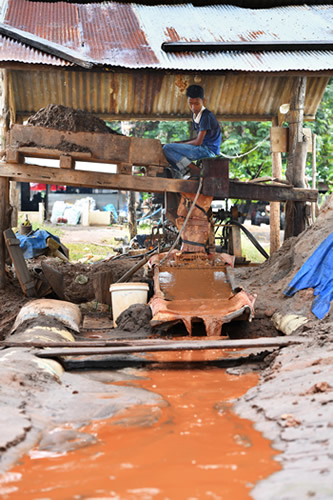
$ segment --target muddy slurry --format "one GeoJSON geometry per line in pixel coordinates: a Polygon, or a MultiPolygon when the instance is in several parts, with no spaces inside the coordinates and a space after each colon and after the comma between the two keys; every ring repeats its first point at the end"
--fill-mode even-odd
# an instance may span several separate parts
{"type": "MultiPolygon", "coordinates": [[[[257,384],[258,376],[252,373],[240,376],[230,375],[224,369],[201,363],[222,358],[222,351],[190,351],[181,353],[159,353],[149,357],[157,362],[144,369],[127,371],[128,380],[119,382],[119,386],[131,386],[147,390],[162,398],[162,404],[139,405],[122,411],[110,419],[100,419],[79,429],[84,445],[72,451],[64,451],[52,445],[36,448],[24,457],[22,462],[5,475],[1,484],[3,500],[24,499],[62,500],[67,499],[119,499],[134,500],[167,499],[175,500],[192,499],[251,499],[250,491],[256,483],[279,469],[279,464],[273,459],[277,452],[272,449],[269,441],[264,439],[249,420],[239,418],[232,412],[232,400],[240,396],[257,384]]],[[[68,425],[57,431],[68,432],[77,430],[68,425]]]]}

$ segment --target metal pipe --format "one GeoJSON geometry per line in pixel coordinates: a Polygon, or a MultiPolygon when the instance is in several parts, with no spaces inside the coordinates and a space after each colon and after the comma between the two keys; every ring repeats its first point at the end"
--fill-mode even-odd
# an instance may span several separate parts
{"type": "Polygon", "coordinates": [[[248,52],[271,51],[288,51],[323,50],[327,51],[333,49],[333,41],[329,40],[291,41],[279,41],[248,41],[240,42],[236,41],[226,42],[163,42],[161,46],[162,50],[166,52],[190,52],[211,51],[215,52],[230,51],[248,52]]]}

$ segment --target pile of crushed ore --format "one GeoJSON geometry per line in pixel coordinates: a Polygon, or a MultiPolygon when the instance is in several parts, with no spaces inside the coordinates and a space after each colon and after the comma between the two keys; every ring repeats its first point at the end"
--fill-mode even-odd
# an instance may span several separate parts
{"type": "MultiPolygon", "coordinates": [[[[333,195],[331,195],[322,206],[316,222],[297,237],[289,238],[273,256],[257,268],[237,268],[236,273],[238,279],[247,292],[257,295],[255,307],[257,314],[264,314],[270,317],[275,311],[284,314],[293,313],[312,318],[311,305],[314,297],[312,288],[300,291],[292,297],[283,296],[283,291],[287,286],[302,266],[308,259],[319,245],[333,232],[333,195]]],[[[333,316],[332,306],[330,314],[333,316]]]]}
{"type": "Polygon", "coordinates": [[[93,114],[89,112],[75,109],[61,105],[51,104],[43,108],[42,108],[28,119],[27,124],[30,125],[66,131],[79,132],[85,131],[88,132],[111,133],[118,134],[116,132],[106,125],[104,121],[93,114]]]}

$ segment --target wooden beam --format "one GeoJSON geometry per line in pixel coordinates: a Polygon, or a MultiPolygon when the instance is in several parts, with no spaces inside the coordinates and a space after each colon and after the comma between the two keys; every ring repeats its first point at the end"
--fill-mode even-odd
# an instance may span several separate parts
{"type": "MultiPolygon", "coordinates": [[[[198,186],[198,181],[138,176],[132,175],[110,174],[73,170],[22,164],[13,164],[0,162],[0,176],[9,178],[19,182],[35,182],[51,184],[109,189],[148,192],[196,193],[198,186]]],[[[229,198],[264,201],[284,201],[288,200],[303,201],[317,201],[318,190],[285,187],[281,186],[254,184],[229,180],[229,198]]],[[[215,196],[214,188],[210,196],[215,196]]]]}
{"type": "Polygon", "coordinates": [[[70,62],[87,69],[91,68],[97,62],[86,56],[80,56],[79,53],[61,45],[45,39],[26,31],[21,30],[0,22],[0,33],[8,37],[46,53],[60,58],[66,61],[70,62]]]}
{"type": "Polygon", "coordinates": [[[318,190],[286,187],[273,185],[254,184],[230,180],[229,189],[229,197],[231,198],[238,199],[264,201],[285,201],[289,200],[302,201],[308,201],[317,200],[318,194],[318,190]]]}
{"type": "Polygon", "coordinates": [[[120,174],[109,174],[96,172],[64,169],[23,164],[15,164],[0,162],[0,176],[7,177],[20,182],[39,182],[49,184],[58,184],[74,186],[121,190],[145,192],[165,192],[165,191],[178,193],[180,192],[195,193],[198,186],[198,181],[185,180],[179,179],[172,179],[120,174]]]}
{"type": "Polygon", "coordinates": [[[71,345],[71,347],[64,346],[61,348],[51,348],[47,350],[40,350],[35,353],[38,357],[49,358],[63,356],[102,355],[147,352],[177,351],[192,350],[223,349],[232,349],[258,347],[268,348],[271,347],[281,347],[308,342],[307,338],[289,336],[287,337],[281,336],[279,337],[267,338],[227,340],[206,340],[170,341],[164,340],[158,343],[152,344],[148,339],[146,344],[141,343],[137,345],[106,347],[75,347],[71,345]]]}

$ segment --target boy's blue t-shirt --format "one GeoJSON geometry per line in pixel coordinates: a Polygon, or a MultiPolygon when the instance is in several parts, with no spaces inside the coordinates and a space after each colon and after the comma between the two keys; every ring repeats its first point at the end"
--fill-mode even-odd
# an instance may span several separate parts
{"type": "Polygon", "coordinates": [[[219,124],[215,116],[212,112],[205,108],[201,116],[199,123],[195,123],[193,119],[193,127],[197,134],[201,131],[207,131],[203,141],[202,145],[207,147],[217,155],[221,154],[220,153],[220,148],[222,136],[219,124]]]}

